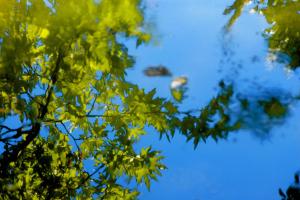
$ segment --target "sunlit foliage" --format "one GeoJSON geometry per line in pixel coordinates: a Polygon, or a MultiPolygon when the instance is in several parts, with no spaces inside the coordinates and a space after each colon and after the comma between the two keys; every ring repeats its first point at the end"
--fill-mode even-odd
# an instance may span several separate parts
{"type": "Polygon", "coordinates": [[[269,47],[272,52],[278,57],[278,61],[287,61],[289,67],[294,69],[300,66],[300,41],[299,37],[300,33],[300,25],[299,27],[300,20],[300,16],[299,12],[300,8],[300,1],[286,1],[268,2],[268,6],[262,11],[266,18],[266,19],[272,26],[266,30],[267,35],[269,43],[269,47]],[[285,54],[290,58],[284,59],[285,54]]]}
{"type": "Polygon", "coordinates": [[[127,53],[127,49],[119,40],[123,37],[135,39],[138,45],[149,40],[150,36],[143,31],[143,14],[139,0],[104,0],[97,2],[91,0],[73,1],[8,1],[0,0],[0,76],[1,80],[0,107],[1,120],[0,131],[0,140],[3,144],[0,159],[0,191],[2,199],[62,199],[72,197],[87,199],[94,197],[110,199],[134,199],[138,194],[135,188],[127,188],[118,183],[120,177],[125,176],[138,183],[144,182],[149,188],[151,179],[155,179],[165,167],[161,163],[161,155],[148,147],[135,152],[133,145],[144,132],[145,125],[152,126],[160,133],[168,129],[167,115],[171,113],[169,104],[163,99],[153,97],[155,92],[146,93],[135,85],[125,81],[125,70],[133,65],[134,59],[127,53]],[[87,166],[86,162],[92,158],[93,162],[87,166]]]}

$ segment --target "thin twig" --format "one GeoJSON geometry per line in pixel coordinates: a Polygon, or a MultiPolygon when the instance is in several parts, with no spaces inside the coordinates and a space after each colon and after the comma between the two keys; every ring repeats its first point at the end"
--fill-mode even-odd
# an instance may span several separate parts
{"type": "Polygon", "coordinates": [[[60,122],[61,124],[64,128],[67,133],[73,140],[74,141],[77,148],[80,153],[81,151],[81,150],[78,144],[77,143],[76,138],[69,132],[67,128],[63,122],[60,122]]]}
{"type": "Polygon", "coordinates": [[[95,96],[94,100],[90,109],[87,113],[87,115],[91,115],[90,114],[93,110],[97,99],[98,95],[95,95],[95,96]]]}
{"type": "MultiPolygon", "coordinates": [[[[100,169],[101,169],[106,165],[102,164],[94,171],[94,172],[90,174],[82,181],[81,185],[85,183],[87,181],[94,175],[100,171],[100,169]]],[[[78,189],[80,186],[79,184],[78,189]]]]}

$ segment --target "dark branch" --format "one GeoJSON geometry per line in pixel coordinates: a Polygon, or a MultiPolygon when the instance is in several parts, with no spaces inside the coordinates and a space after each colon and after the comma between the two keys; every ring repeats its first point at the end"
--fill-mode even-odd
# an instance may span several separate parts
{"type": "Polygon", "coordinates": [[[16,145],[11,147],[7,150],[3,152],[2,156],[3,156],[0,161],[0,175],[5,176],[7,176],[8,171],[7,169],[9,165],[11,162],[15,162],[21,154],[24,149],[37,137],[40,131],[41,127],[41,123],[44,119],[48,111],[48,107],[50,103],[52,94],[54,89],[54,86],[57,81],[58,77],[58,73],[60,68],[61,63],[63,60],[63,56],[62,52],[59,51],[54,70],[51,76],[51,83],[49,84],[45,94],[45,104],[40,105],[40,112],[37,120],[32,125],[32,126],[31,130],[28,130],[28,135],[25,140],[24,140],[20,142],[16,145]]]}
{"type": "Polygon", "coordinates": [[[68,130],[64,123],[61,122],[61,124],[64,128],[67,133],[73,140],[79,152],[81,152],[81,150],[78,144],[77,145],[77,140],[68,130]]]}
{"type": "Polygon", "coordinates": [[[90,174],[84,179],[83,179],[76,189],[77,189],[82,185],[86,183],[89,179],[97,173],[104,167],[106,166],[103,164],[101,164],[94,172],[90,174]]]}
{"type": "Polygon", "coordinates": [[[27,130],[23,131],[22,129],[28,126],[31,126],[29,125],[24,125],[18,128],[11,128],[7,126],[3,125],[0,125],[0,141],[3,141],[1,142],[11,139],[16,139],[23,135],[24,134],[29,134],[27,133],[31,131],[29,130],[27,130]],[[7,134],[12,132],[17,132],[16,134],[6,138],[3,138],[1,137],[7,134]],[[1,133],[1,131],[4,129],[6,129],[6,131],[1,133]]]}
{"type": "Polygon", "coordinates": [[[98,96],[96,94],[94,100],[90,109],[87,113],[87,115],[90,115],[93,110],[98,96]]]}

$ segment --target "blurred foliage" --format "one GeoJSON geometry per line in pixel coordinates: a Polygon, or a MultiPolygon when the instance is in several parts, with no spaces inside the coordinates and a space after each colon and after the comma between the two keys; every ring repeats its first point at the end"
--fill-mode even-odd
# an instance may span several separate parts
{"type": "Polygon", "coordinates": [[[251,0],[236,0],[232,5],[227,7],[224,11],[223,14],[226,15],[231,14],[233,12],[232,16],[231,16],[229,21],[226,25],[226,28],[229,30],[240,16],[241,16],[244,6],[251,2],[251,0]]]}
{"type": "Polygon", "coordinates": [[[220,82],[220,90],[217,96],[211,99],[207,105],[201,109],[199,115],[194,115],[190,114],[194,111],[186,112],[184,118],[178,124],[183,134],[186,135],[188,141],[193,139],[194,147],[196,148],[200,140],[206,141],[211,136],[214,140],[218,140],[220,138],[226,138],[229,131],[234,131],[240,129],[241,125],[239,121],[232,122],[228,108],[231,102],[233,95],[233,85],[227,85],[226,86],[224,82],[220,82]]]}
{"type": "Polygon", "coordinates": [[[281,103],[278,99],[274,98],[270,98],[272,99],[265,101],[263,100],[259,102],[263,107],[264,111],[270,118],[274,118],[283,117],[287,112],[287,107],[281,103]]]}
{"type": "Polygon", "coordinates": [[[290,109],[294,104],[298,102],[297,98],[293,96],[289,93],[283,90],[278,89],[274,88],[266,88],[259,91],[248,91],[244,93],[240,92],[236,94],[234,106],[229,107],[232,118],[239,119],[241,123],[244,130],[249,130],[254,137],[262,141],[270,139],[273,128],[284,124],[290,115],[290,109]]]}
{"type": "Polygon", "coordinates": [[[300,2],[297,0],[257,0],[253,1],[245,0],[236,0],[232,5],[225,9],[224,14],[228,14],[234,12],[226,26],[229,30],[241,15],[242,12],[246,7],[250,9],[250,12],[255,12],[263,15],[268,23],[270,24],[270,27],[265,30],[265,36],[268,40],[269,49],[271,54],[268,59],[270,59],[286,63],[289,68],[294,69],[300,66],[300,42],[299,38],[300,32],[300,16],[299,12],[300,8],[300,2]]]}
{"type": "Polygon", "coordinates": [[[222,81],[219,84],[219,90],[216,96],[212,98],[204,107],[199,110],[192,110],[180,113],[185,115],[177,124],[182,132],[187,138],[188,141],[193,140],[195,148],[201,140],[205,142],[209,137],[216,141],[227,138],[228,134],[239,130],[249,130],[257,139],[264,140],[270,137],[270,133],[273,128],[284,123],[289,115],[290,107],[292,104],[298,101],[297,99],[288,93],[278,90],[264,90],[260,93],[256,90],[254,95],[247,91],[243,93],[236,91],[236,86],[222,81]],[[198,112],[200,114],[194,114],[198,112]]]}
{"type": "Polygon", "coordinates": [[[180,103],[187,97],[186,94],[188,90],[187,84],[188,82],[188,78],[184,76],[180,76],[173,79],[170,84],[170,88],[171,94],[173,98],[175,101],[180,103]]]}
{"type": "Polygon", "coordinates": [[[300,41],[299,37],[300,33],[300,16],[299,12],[300,8],[300,1],[288,1],[269,1],[267,7],[262,10],[262,12],[266,18],[267,22],[272,25],[270,28],[266,29],[267,37],[269,41],[269,47],[272,52],[277,56],[279,61],[285,58],[281,59],[282,55],[280,54],[282,53],[289,56],[288,65],[290,68],[294,69],[300,66],[300,41]]]}
{"type": "Polygon", "coordinates": [[[172,74],[168,68],[166,66],[162,65],[158,65],[156,66],[149,66],[143,71],[146,76],[152,77],[159,76],[163,77],[168,76],[172,76],[172,74]]]}
{"type": "Polygon", "coordinates": [[[187,90],[187,88],[178,88],[176,89],[169,89],[171,90],[171,94],[175,101],[178,102],[182,102],[185,96],[185,94],[187,90]]]}

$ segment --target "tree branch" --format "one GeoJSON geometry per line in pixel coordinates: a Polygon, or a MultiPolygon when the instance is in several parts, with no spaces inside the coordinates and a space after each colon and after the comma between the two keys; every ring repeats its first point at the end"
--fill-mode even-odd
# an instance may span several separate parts
{"type": "Polygon", "coordinates": [[[2,142],[6,141],[10,139],[16,139],[23,135],[24,134],[29,134],[27,133],[31,130],[28,130],[22,131],[22,129],[30,125],[24,125],[18,128],[11,128],[7,126],[3,125],[0,125],[0,141],[2,142]],[[12,132],[17,132],[16,134],[6,138],[3,138],[1,137],[7,134],[12,132]],[[6,129],[7,131],[1,133],[2,129],[6,129]]]}
{"type": "Polygon", "coordinates": [[[103,164],[101,164],[94,172],[90,174],[86,172],[88,174],[89,174],[86,178],[82,180],[80,184],[78,184],[77,188],[75,189],[77,189],[84,184],[93,176],[101,170],[105,165],[103,164]]]}
{"type": "Polygon", "coordinates": [[[95,96],[94,100],[90,109],[87,113],[87,115],[91,115],[90,114],[93,110],[97,99],[98,95],[95,95],[95,96]]]}
{"type": "Polygon", "coordinates": [[[69,132],[67,128],[63,122],[61,122],[61,124],[64,128],[67,133],[73,140],[74,141],[77,148],[80,153],[81,151],[81,150],[79,146],[75,137],[69,132]]]}
{"type": "Polygon", "coordinates": [[[25,140],[24,140],[20,142],[16,145],[11,147],[7,150],[3,152],[2,156],[3,156],[0,161],[0,175],[4,176],[8,176],[8,172],[7,168],[11,162],[15,162],[21,154],[24,149],[37,137],[40,131],[41,127],[41,123],[45,117],[48,111],[48,105],[50,104],[51,98],[55,83],[57,82],[59,69],[60,69],[61,62],[63,61],[63,55],[61,51],[59,51],[54,70],[51,76],[51,83],[49,84],[45,94],[46,99],[45,104],[41,105],[41,111],[37,120],[37,121],[32,124],[32,129],[27,131],[29,133],[25,140]]]}

